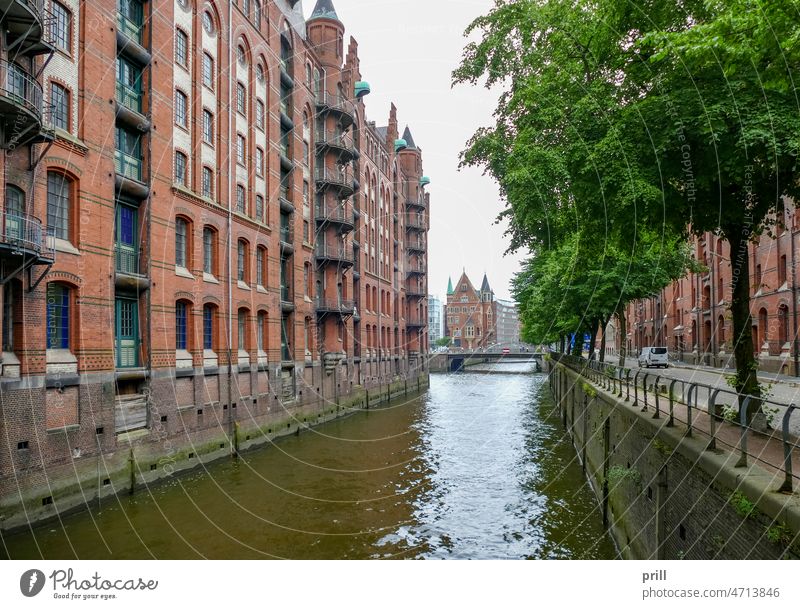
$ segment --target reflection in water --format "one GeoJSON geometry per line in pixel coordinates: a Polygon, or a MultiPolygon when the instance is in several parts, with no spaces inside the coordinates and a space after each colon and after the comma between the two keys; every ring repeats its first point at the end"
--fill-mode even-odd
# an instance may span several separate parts
{"type": "Polygon", "coordinates": [[[569,441],[563,436],[543,375],[492,375],[469,373],[431,376],[431,389],[420,397],[342,419],[276,442],[273,446],[245,453],[235,460],[222,461],[136,493],[110,500],[97,509],[3,539],[2,552],[13,558],[322,558],[611,558],[616,553],[603,529],[597,504],[584,479],[569,441]]]}

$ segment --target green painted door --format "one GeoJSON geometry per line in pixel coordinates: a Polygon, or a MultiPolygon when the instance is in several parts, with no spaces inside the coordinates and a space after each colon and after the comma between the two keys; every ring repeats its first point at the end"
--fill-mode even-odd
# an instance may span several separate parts
{"type": "Polygon", "coordinates": [[[117,298],[115,306],[115,336],[116,364],[117,368],[135,367],[139,366],[139,339],[138,306],[137,300],[126,298],[117,298]]]}

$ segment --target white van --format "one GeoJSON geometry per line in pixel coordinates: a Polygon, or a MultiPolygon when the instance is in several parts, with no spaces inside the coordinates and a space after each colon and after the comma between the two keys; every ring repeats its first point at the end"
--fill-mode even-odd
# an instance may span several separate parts
{"type": "Polygon", "coordinates": [[[655,366],[667,368],[668,366],[668,352],[666,347],[643,347],[638,357],[638,363],[639,367],[645,366],[648,367],[655,366]]]}

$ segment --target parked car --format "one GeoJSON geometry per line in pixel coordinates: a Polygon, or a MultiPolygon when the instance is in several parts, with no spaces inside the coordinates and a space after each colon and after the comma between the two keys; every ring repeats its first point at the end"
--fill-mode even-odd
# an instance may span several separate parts
{"type": "Polygon", "coordinates": [[[502,354],[509,354],[510,352],[510,348],[506,347],[505,346],[502,350],[502,354]]]}
{"type": "Polygon", "coordinates": [[[666,347],[643,347],[638,357],[638,363],[639,367],[644,366],[648,368],[652,366],[667,368],[668,366],[668,351],[666,347]]]}

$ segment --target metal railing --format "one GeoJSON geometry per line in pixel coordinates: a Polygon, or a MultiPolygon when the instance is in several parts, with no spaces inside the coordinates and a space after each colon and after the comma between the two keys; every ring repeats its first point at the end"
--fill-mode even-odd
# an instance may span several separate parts
{"type": "Polygon", "coordinates": [[[124,106],[141,114],[142,112],[142,92],[117,80],[116,85],[116,98],[118,102],[124,106]]]}
{"type": "Polygon", "coordinates": [[[316,170],[316,181],[334,184],[353,189],[354,176],[351,170],[341,170],[324,167],[318,167],[316,170]]]}
{"type": "Polygon", "coordinates": [[[765,397],[738,393],[731,388],[681,380],[644,369],[635,370],[608,363],[560,353],[551,353],[550,357],[642,412],[652,412],[652,419],[667,417],[666,427],[683,425],[686,438],[698,435],[707,439],[707,450],[727,449],[739,456],[735,467],[747,467],[750,461],[768,470],[776,470],[783,473],[783,482],[778,491],[792,493],[798,476],[794,472],[793,461],[800,456],[800,439],[790,431],[791,416],[799,407],[793,403],[781,403],[765,397]],[[748,421],[748,409],[753,402],[757,402],[760,411],[774,423],[780,421],[780,432],[776,435],[759,434],[748,421]]]}
{"type": "Polygon", "coordinates": [[[316,205],[316,218],[323,221],[347,224],[352,226],[354,223],[353,210],[346,205],[340,205],[328,202],[316,205]]]}
{"type": "Polygon", "coordinates": [[[354,150],[355,146],[351,137],[342,132],[327,130],[318,130],[316,134],[316,143],[348,150],[354,150]]]}
{"type": "Polygon", "coordinates": [[[316,309],[321,312],[331,312],[350,315],[354,314],[355,308],[354,300],[342,299],[333,299],[318,297],[315,302],[316,309]]]}
{"type": "Polygon", "coordinates": [[[422,327],[427,325],[427,321],[420,318],[414,317],[407,317],[406,320],[406,327],[422,327]]]}
{"type": "Polygon", "coordinates": [[[122,247],[118,245],[115,248],[115,271],[122,273],[139,275],[139,253],[138,249],[131,249],[122,247]]]}
{"type": "Polygon", "coordinates": [[[413,199],[409,198],[406,202],[406,205],[424,208],[426,207],[425,201],[422,199],[413,199]]]}
{"type": "Polygon", "coordinates": [[[291,294],[291,289],[289,285],[282,284],[280,287],[281,302],[292,302],[293,300],[291,294]]]}
{"type": "Polygon", "coordinates": [[[316,104],[321,107],[336,110],[352,117],[354,114],[354,107],[353,102],[338,94],[328,93],[327,91],[323,91],[316,94],[316,104]]]}
{"type": "Polygon", "coordinates": [[[118,150],[115,150],[115,169],[117,173],[125,177],[142,182],[142,174],[143,160],[118,150]]]}
{"type": "Polygon", "coordinates": [[[315,253],[318,258],[323,258],[352,264],[354,260],[352,249],[341,245],[331,245],[324,243],[318,243],[315,249],[315,253]]]}
{"type": "Polygon", "coordinates": [[[143,24],[137,24],[120,13],[117,13],[117,26],[120,31],[129,38],[141,45],[143,36],[143,24]]]}
{"type": "Polygon", "coordinates": [[[406,244],[406,249],[413,251],[425,251],[426,245],[424,239],[409,239],[406,244]]]}
{"type": "Polygon", "coordinates": [[[292,224],[281,224],[280,229],[280,241],[284,243],[292,244],[294,241],[294,232],[292,224]]]}
{"type": "Polygon", "coordinates": [[[45,231],[41,221],[37,218],[27,214],[4,210],[0,210],[0,243],[14,248],[33,252],[43,258],[50,260],[54,259],[54,248],[48,245],[45,231]]]}
{"type": "Polygon", "coordinates": [[[425,220],[417,218],[412,216],[408,216],[406,220],[406,228],[410,228],[420,230],[426,230],[425,220]]]}
{"type": "Polygon", "coordinates": [[[17,65],[4,60],[0,60],[0,95],[33,113],[41,119],[42,111],[42,85],[17,65]]]}

